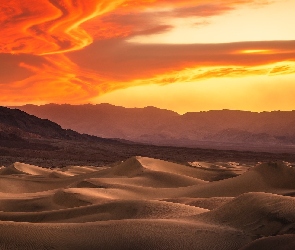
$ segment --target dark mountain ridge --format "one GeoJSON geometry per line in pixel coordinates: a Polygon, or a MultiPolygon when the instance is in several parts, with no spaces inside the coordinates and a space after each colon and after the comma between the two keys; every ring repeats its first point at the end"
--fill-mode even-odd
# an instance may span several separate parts
{"type": "Polygon", "coordinates": [[[33,115],[30,115],[22,111],[17,109],[13,110],[13,112],[9,109],[4,107],[0,107],[0,131],[3,137],[5,134],[9,137],[24,138],[52,138],[69,139],[78,135],[78,133],[68,129],[65,130],[61,128],[61,126],[57,124],[46,119],[41,119],[33,115]]]}
{"type": "Polygon", "coordinates": [[[26,139],[50,139],[73,140],[80,140],[101,141],[115,143],[119,141],[106,138],[102,138],[86,134],[82,134],[75,131],[71,129],[64,129],[58,124],[47,119],[38,118],[37,116],[31,115],[21,110],[17,109],[12,109],[0,106],[0,133],[2,136],[2,138],[19,139],[23,140],[26,139]]]}

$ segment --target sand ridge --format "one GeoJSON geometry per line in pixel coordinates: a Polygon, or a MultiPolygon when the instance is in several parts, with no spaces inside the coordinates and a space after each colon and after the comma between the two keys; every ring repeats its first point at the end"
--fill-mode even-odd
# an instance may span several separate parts
{"type": "Polygon", "coordinates": [[[282,237],[288,246],[293,246],[294,242],[292,238],[295,231],[295,198],[287,195],[295,192],[295,169],[283,162],[265,163],[255,166],[244,166],[234,163],[200,163],[191,166],[178,164],[140,156],[130,158],[123,162],[119,162],[111,166],[100,167],[84,166],[71,166],[59,169],[47,169],[23,163],[15,163],[8,167],[0,169],[0,249],[202,249],[253,249],[257,245],[267,246],[278,240],[270,236],[282,237]],[[219,180],[214,179],[223,171],[231,171],[237,175],[230,178],[219,180]]]}

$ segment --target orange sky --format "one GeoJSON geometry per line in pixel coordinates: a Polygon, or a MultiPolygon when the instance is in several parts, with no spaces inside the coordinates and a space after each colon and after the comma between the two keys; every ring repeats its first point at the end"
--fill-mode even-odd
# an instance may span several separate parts
{"type": "Polygon", "coordinates": [[[69,103],[73,104],[105,102],[128,107],[156,106],[162,108],[171,109],[181,113],[192,111],[216,109],[237,109],[257,111],[282,110],[295,110],[295,21],[295,0],[224,0],[220,1],[198,0],[86,0],[11,0],[1,4],[0,15],[1,36],[0,41],[0,105],[17,105],[29,103],[39,104],[52,103],[69,103]]]}

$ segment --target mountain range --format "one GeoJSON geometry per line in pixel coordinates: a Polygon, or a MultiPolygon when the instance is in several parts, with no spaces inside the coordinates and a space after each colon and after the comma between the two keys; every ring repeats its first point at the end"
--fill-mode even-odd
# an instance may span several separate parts
{"type": "Polygon", "coordinates": [[[204,112],[191,112],[181,115],[173,111],[161,109],[153,107],[137,108],[127,108],[105,104],[67,105],[48,104],[39,106],[33,105],[28,105],[16,107],[17,108],[41,118],[46,118],[58,123],[64,128],[105,138],[117,138],[125,140],[148,144],[184,147],[196,147],[222,149],[247,150],[279,152],[294,152],[295,148],[295,111],[279,111],[255,113],[255,112],[232,110],[216,110],[204,112]]]}
{"type": "Polygon", "coordinates": [[[5,107],[0,107],[0,165],[7,166],[15,162],[24,162],[45,167],[57,167],[73,165],[85,165],[100,166],[125,160],[133,156],[143,156],[161,159],[179,163],[188,164],[188,162],[203,161],[235,161],[253,163],[260,161],[279,160],[283,160],[291,162],[295,162],[295,155],[290,153],[271,153],[249,152],[226,150],[218,150],[195,148],[178,147],[149,145],[120,140],[103,138],[91,135],[83,134],[74,131],[70,129],[64,129],[59,125],[47,119],[42,119],[17,109],[13,109],[5,107]]]}

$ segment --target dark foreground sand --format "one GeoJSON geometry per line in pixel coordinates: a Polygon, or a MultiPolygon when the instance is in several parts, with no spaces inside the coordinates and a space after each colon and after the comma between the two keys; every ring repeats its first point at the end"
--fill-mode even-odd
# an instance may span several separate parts
{"type": "Polygon", "coordinates": [[[7,168],[0,168],[0,249],[205,249],[231,249],[295,249],[295,197],[295,169],[284,163],[266,163],[251,167],[232,163],[192,163],[193,166],[185,166],[154,159],[141,157],[133,157],[124,162],[118,163],[111,167],[100,168],[84,166],[75,166],[62,169],[46,169],[21,163],[16,163],[7,168]],[[232,178],[216,181],[217,177],[230,172],[238,176],[232,178]]]}

